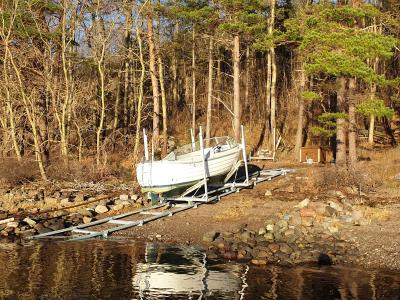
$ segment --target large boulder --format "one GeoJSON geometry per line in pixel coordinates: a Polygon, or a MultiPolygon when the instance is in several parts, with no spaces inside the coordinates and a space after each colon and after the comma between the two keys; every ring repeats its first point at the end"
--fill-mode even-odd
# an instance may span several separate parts
{"type": "Polygon", "coordinates": [[[139,195],[135,194],[132,194],[130,197],[131,200],[136,201],[140,198],[139,195]]]}
{"type": "Polygon", "coordinates": [[[100,204],[96,206],[95,211],[96,213],[100,214],[105,213],[109,211],[108,207],[106,205],[102,205],[100,204]]]}
{"type": "Polygon", "coordinates": [[[129,195],[127,194],[121,194],[119,197],[120,200],[124,201],[128,201],[129,199],[129,195]]]}
{"type": "Polygon", "coordinates": [[[29,226],[33,228],[36,224],[36,221],[35,221],[28,217],[24,218],[23,221],[29,225],[29,226]]]}
{"type": "Polygon", "coordinates": [[[310,201],[310,199],[308,198],[306,198],[303,200],[294,207],[296,207],[301,209],[307,207],[309,205],[310,201]]]}
{"type": "Polygon", "coordinates": [[[46,205],[53,207],[57,207],[58,206],[60,202],[59,203],[59,199],[51,197],[46,197],[44,200],[46,205]]]}
{"type": "Polygon", "coordinates": [[[91,217],[84,216],[83,219],[83,223],[86,224],[94,221],[95,219],[91,217]]]}
{"type": "Polygon", "coordinates": [[[93,215],[92,211],[85,208],[80,208],[82,209],[78,210],[78,213],[82,215],[83,216],[88,217],[92,217],[93,215]]]}
{"type": "Polygon", "coordinates": [[[87,195],[83,192],[78,192],[75,196],[75,201],[77,202],[81,202],[85,201],[88,197],[88,195],[87,195]]]}
{"type": "Polygon", "coordinates": [[[118,211],[123,209],[124,207],[124,205],[122,204],[117,204],[113,206],[112,209],[114,211],[118,211]]]}

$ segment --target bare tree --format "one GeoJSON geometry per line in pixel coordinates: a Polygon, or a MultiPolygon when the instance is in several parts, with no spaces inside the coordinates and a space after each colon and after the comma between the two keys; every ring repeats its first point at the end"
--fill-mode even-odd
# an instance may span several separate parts
{"type": "Polygon", "coordinates": [[[159,149],[159,117],[160,113],[159,100],[159,91],[157,75],[156,64],[156,56],[154,39],[153,30],[153,19],[151,13],[148,13],[147,18],[148,41],[149,49],[149,65],[153,96],[153,141],[154,149],[159,149]]]}
{"type": "Polygon", "coordinates": [[[209,39],[209,49],[208,70],[208,84],[207,105],[207,109],[206,130],[206,145],[208,148],[209,144],[209,140],[211,136],[211,128],[212,108],[213,86],[213,67],[214,44],[214,40],[212,36],[210,36],[209,39]]]}
{"type": "Polygon", "coordinates": [[[135,138],[134,151],[133,151],[135,159],[138,152],[141,123],[142,113],[142,109],[144,94],[145,69],[145,64],[143,50],[143,44],[141,34],[141,28],[143,24],[139,24],[139,20],[141,9],[144,7],[142,6],[137,15],[135,22],[136,38],[139,50],[140,73],[139,86],[139,92],[137,104],[136,132],[135,138]]]}
{"type": "Polygon", "coordinates": [[[238,143],[240,140],[240,133],[241,117],[241,113],[240,90],[240,38],[238,34],[234,35],[233,56],[233,60],[234,82],[234,88],[233,86],[234,94],[234,133],[235,139],[238,143]]]}

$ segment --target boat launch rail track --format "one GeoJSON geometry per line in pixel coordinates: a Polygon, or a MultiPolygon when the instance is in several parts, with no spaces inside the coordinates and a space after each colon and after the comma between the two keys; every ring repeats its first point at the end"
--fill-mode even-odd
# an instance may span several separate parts
{"type": "Polygon", "coordinates": [[[142,226],[153,221],[163,218],[170,217],[185,210],[197,208],[199,205],[216,202],[228,195],[239,192],[243,189],[252,188],[259,183],[271,180],[276,177],[281,176],[293,171],[290,169],[274,169],[270,170],[260,170],[253,172],[249,175],[238,178],[234,178],[233,181],[217,185],[208,185],[208,189],[204,189],[200,183],[179,197],[171,197],[162,199],[161,202],[151,206],[125,213],[108,217],[84,224],[70,227],[63,229],[39,234],[28,238],[36,240],[47,239],[83,240],[97,238],[106,238],[114,232],[138,226],[142,226]],[[94,230],[98,226],[99,230],[94,230]]]}

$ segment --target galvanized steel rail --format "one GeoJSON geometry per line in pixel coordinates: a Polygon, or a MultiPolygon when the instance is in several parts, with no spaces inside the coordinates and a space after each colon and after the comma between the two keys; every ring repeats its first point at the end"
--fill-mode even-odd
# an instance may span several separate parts
{"type": "Polygon", "coordinates": [[[29,237],[29,239],[45,239],[62,238],[70,240],[83,240],[100,237],[107,238],[110,233],[138,226],[142,226],[145,224],[162,218],[171,216],[175,214],[198,206],[207,202],[219,201],[223,197],[233,193],[236,193],[245,188],[251,188],[260,182],[272,180],[274,178],[286,174],[293,170],[287,169],[275,169],[271,170],[265,170],[257,171],[249,176],[242,177],[237,179],[233,182],[220,185],[210,185],[205,198],[203,194],[174,198],[165,198],[162,203],[134,211],[117,215],[94,221],[89,223],[40,234],[29,237]],[[108,229],[96,231],[87,229],[87,228],[100,225],[105,224],[117,225],[108,229]],[[139,220],[124,220],[122,219],[136,215],[144,216],[139,220]],[[186,205],[176,205],[176,202],[186,202],[186,205]],[[166,211],[152,211],[166,207],[166,211]],[[73,234],[80,234],[77,237],[73,234]],[[68,233],[72,235],[64,235],[68,233]]]}

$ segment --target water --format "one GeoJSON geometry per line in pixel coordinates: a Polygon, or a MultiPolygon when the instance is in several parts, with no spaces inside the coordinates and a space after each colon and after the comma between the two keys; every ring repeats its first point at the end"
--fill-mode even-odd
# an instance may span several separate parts
{"type": "Polygon", "coordinates": [[[339,267],[308,267],[285,268],[274,266],[259,267],[233,262],[226,262],[208,259],[203,251],[192,247],[181,247],[158,244],[146,244],[129,241],[87,241],[83,242],[31,242],[21,245],[13,243],[0,243],[0,299],[224,299],[400,299],[400,273],[369,270],[371,271],[339,267]]]}

